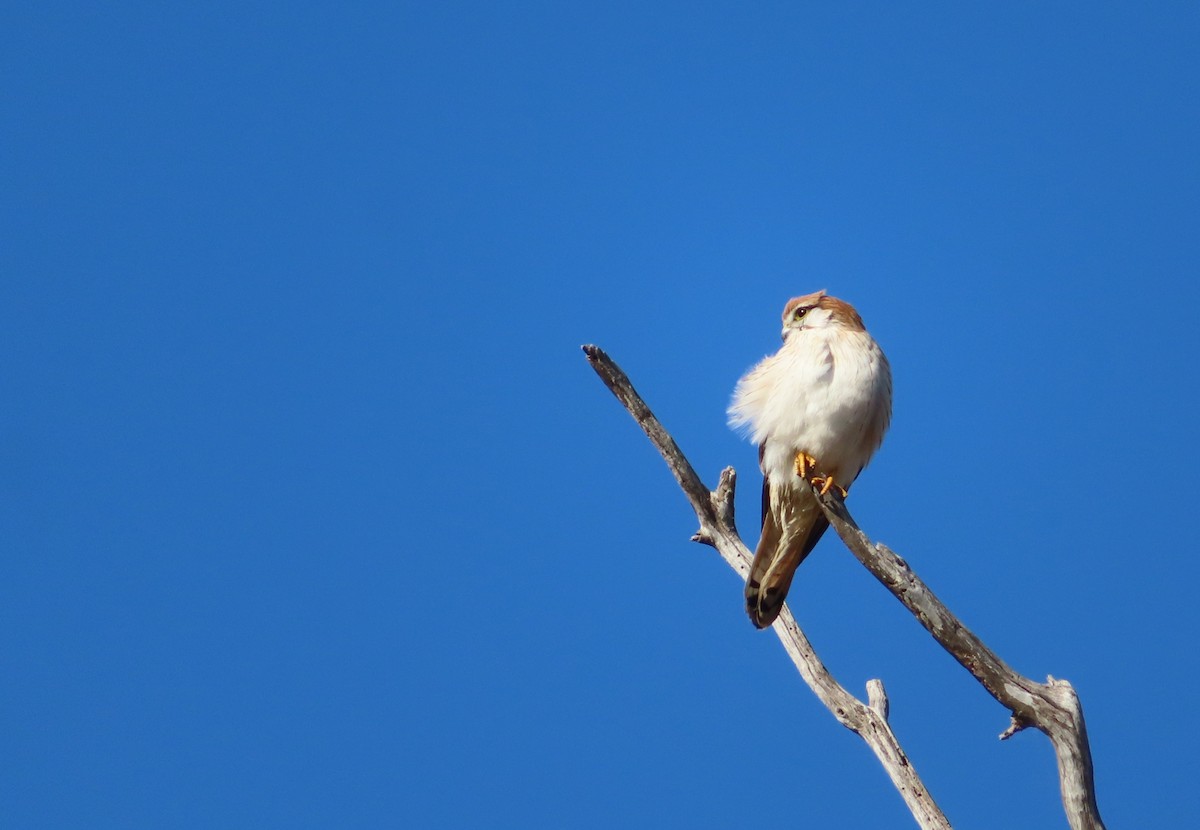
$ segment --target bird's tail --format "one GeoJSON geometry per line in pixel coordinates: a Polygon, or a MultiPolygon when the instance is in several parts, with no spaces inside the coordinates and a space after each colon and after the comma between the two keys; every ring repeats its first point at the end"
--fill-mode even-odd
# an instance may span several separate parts
{"type": "Polygon", "coordinates": [[[800,510],[789,509],[764,511],[762,532],[752,563],[745,590],[747,612],[753,624],[760,630],[772,624],[782,609],[797,568],[812,550],[829,525],[814,498],[809,498],[800,510]],[[782,512],[784,521],[778,521],[782,512]]]}

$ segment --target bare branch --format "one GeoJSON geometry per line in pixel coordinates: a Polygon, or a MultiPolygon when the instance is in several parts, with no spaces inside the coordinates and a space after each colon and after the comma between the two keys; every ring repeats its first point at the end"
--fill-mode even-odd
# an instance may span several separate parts
{"type": "Polygon", "coordinates": [[[1000,736],[1003,740],[1032,725],[1050,737],[1057,759],[1063,805],[1072,830],[1104,830],[1095,796],[1092,761],[1081,705],[1069,681],[1050,679],[1044,685],[1018,674],[958,620],[897,554],[881,544],[874,543],[857,527],[840,494],[833,490],[817,497],[831,524],[857,559],[906,607],[929,632],[1000,703],[1012,712],[1012,723],[1000,736]]]}
{"type": "MultiPolygon", "coordinates": [[[[1056,753],[1064,809],[1072,830],[1104,830],[1095,797],[1093,767],[1083,714],[1076,692],[1068,681],[1049,678],[1044,685],[1018,674],[957,619],[896,553],[881,544],[873,543],[857,526],[836,489],[817,497],[825,513],[848,548],[873,575],[898,598],[943,647],[974,676],[995,699],[1011,711],[1011,723],[999,737],[1003,740],[1031,726],[1048,735],[1056,753]]],[[[888,700],[880,680],[868,682],[869,705],[864,705],[833,680],[786,608],[773,627],[808,685],[841,722],[864,738],[883,764],[921,827],[949,827],[944,816],[928,796],[887,724],[888,700]]],[[[584,346],[589,362],[658,448],[692,504],[701,525],[693,539],[715,547],[743,579],[748,572],[751,555],[735,530],[733,503],[735,474],[732,468],[724,469],[716,492],[709,493],[681,451],[635,391],[627,376],[596,346],[584,346]]]]}
{"type": "MultiPolygon", "coordinates": [[[[887,718],[887,702],[881,683],[875,679],[868,684],[871,705],[859,701],[835,680],[815,653],[810,643],[786,606],[772,627],[804,680],[839,722],[863,738],[879,760],[922,830],[949,830],[950,824],[927,791],[892,731],[887,718]]],[[[734,498],[736,475],[731,467],[722,471],[717,489],[709,492],[677,445],[635,390],[625,373],[598,347],[589,345],[582,347],[592,367],[639,424],[662,455],[693,507],[701,526],[692,539],[714,547],[743,580],[747,576],[752,555],[736,531],[734,520],[734,498]]]]}

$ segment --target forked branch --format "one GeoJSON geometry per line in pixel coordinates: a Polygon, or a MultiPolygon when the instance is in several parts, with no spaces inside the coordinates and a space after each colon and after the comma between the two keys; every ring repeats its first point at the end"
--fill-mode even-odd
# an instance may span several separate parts
{"type": "MultiPolygon", "coordinates": [[[[900,745],[888,722],[888,703],[881,681],[873,680],[868,683],[868,704],[859,700],[836,681],[816,654],[786,605],[772,627],[806,683],[839,722],[863,738],[879,760],[922,830],[948,830],[951,826],[928,792],[900,745]]],[[[661,454],[693,507],[700,525],[692,540],[713,546],[744,581],[748,574],[752,555],[738,535],[734,520],[734,498],[736,475],[732,468],[723,469],[716,490],[709,492],[677,445],[638,394],[623,371],[597,346],[583,346],[588,360],[599,376],[635,419],[661,454]]]]}
{"type": "MultiPolygon", "coordinates": [[[[1049,736],[1056,754],[1064,807],[1071,830],[1104,830],[1095,798],[1092,763],[1082,709],[1075,691],[1067,681],[1050,678],[1044,685],[1018,674],[963,625],[893,551],[870,540],[855,524],[836,488],[818,499],[832,526],[859,561],[904,604],[941,645],[977,679],[992,696],[1012,713],[1010,726],[1000,735],[1002,740],[1031,725],[1049,736]]],[[[875,753],[922,828],[948,828],[950,824],[929,795],[895,738],[887,719],[888,701],[879,680],[868,682],[869,704],[856,699],[833,679],[786,607],[772,627],[808,685],[839,721],[862,737],[875,753]]],[[[695,511],[701,527],[692,539],[713,546],[744,580],[748,573],[751,555],[736,531],[733,505],[735,470],[726,467],[716,490],[710,493],[669,434],[645,404],[621,369],[598,346],[583,346],[590,365],[631,414],[663,456],[695,511]]]]}
{"type": "Polygon", "coordinates": [[[874,543],[860,530],[848,512],[840,494],[833,490],[817,499],[839,536],[859,561],[916,617],[923,627],[1011,713],[1011,724],[999,736],[1003,740],[1032,725],[1047,735],[1056,753],[1063,805],[1072,830],[1104,830],[1095,795],[1092,761],[1082,707],[1070,682],[1049,677],[1044,685],[1017,673],[960,622],[899,556],[881,543],[874,543]]]}

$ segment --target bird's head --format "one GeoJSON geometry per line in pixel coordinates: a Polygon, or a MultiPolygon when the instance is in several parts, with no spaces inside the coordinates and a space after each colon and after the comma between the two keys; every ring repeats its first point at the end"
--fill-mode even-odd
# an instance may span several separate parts
{"type": "Polygon", "coordinates": [[[821,290],[815,293],[791,299],[785,307],[782,317],[782,338],[786,342],[791,335],[801,331],[824,329],[838,329],[854,331],[861,331],[865,330],[861,317],[853,307],[844,301],[827,295],[825,291],[821,290]]]}

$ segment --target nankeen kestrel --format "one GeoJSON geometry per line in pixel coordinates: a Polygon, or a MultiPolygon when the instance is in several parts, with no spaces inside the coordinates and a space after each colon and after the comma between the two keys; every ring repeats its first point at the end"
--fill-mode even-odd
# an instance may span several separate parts
{"type": "Polygon", "coordinates": [[[821,291],[790,300],[783,311],[783,345],[777,353],[767,357],[739,380],[729,410],[730,426],[743,429],[759,447],[759,459],[764,478],[762,498],[762,531],[745,588],[747,611],[756,628],[764,628],[777,619],[795,572],[829,526],[811,487],[837,488],[844,494],[877,450],[890,421],[892,389],[889,363],[852,306],[821,291]]]}

